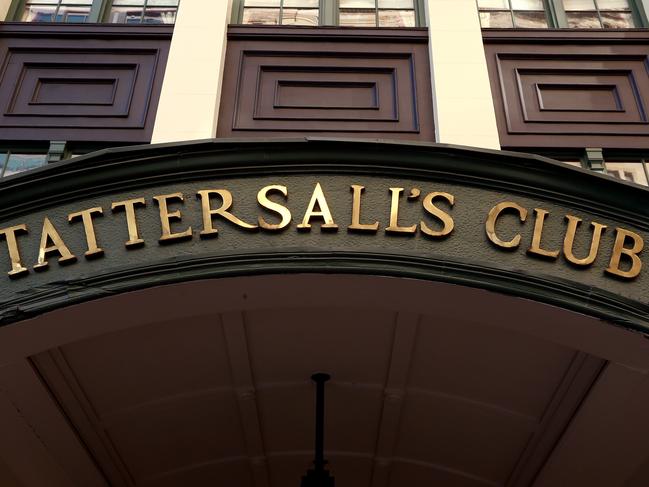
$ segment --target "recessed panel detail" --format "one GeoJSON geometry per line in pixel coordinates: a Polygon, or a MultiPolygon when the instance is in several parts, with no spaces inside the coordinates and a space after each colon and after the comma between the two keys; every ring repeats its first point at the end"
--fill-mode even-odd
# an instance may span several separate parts
{"type": "Polygon", "coordinates": [[[261,136],[295,134],[352,134],[359,136],[398,138],[434,141],[433,113],[426,36],[424,30],[392,31],[378,30],[350,33],[337,29],[312,29],[307,32],[301,30],[299,42],[294,31],[286,28],[263,29],[249,26],[230,27],[217,136],[261,136]]]}
{"type": "Polygon", "coordinates": [[[649,143],[649,76],[647,69],[649,50],[646,43],[647,33],[633,33],[633,37],[616,33],[592,34],[580,32],[550,32],[538,34],[546,38],[542,44],[537,40],[518,39],[522,34],[484,33],[487,58],[502,147],[574,147],[645,148],[649,143]]]}

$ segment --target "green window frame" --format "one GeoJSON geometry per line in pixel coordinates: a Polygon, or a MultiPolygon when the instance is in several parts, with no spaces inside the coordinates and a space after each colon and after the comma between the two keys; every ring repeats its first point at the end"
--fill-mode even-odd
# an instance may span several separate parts
{"type": "MultiPolygon", "coordinates": [[[[319,26],[339,26],[339,0],[319,0],[319,26]]],[[[416,27],[426,27],[424,0],[413,0],[416,27]]],[[[233,5],[231,23],[236,24],[241,24],[243,20],[244,8],[245,0],[234,0],[233,5]]],[[[378,20],[379,13],[378,3],[376,0],[374,8],[378,20]]],[[[280,1],[283,6],[284,0],[280,1]]]]}
{"type": "MultiPolygon", "coordinates": [[[[574,27],[570,25],[569,15],[564,7],[564,0],[543,0],[544,7],[548,24],[547,28],[571,28],[578,29],[581,27],[574,27]]],[[[644,10],[641,4],[641,0],[629,0],[630,10],[634,25],[634,28],[644,28],[649,27],[649,23],[644,10]]],[[[500,12],[509,12],[512,17],[513,28],[525,28],[525,26],[517,26],[514,16],[516,2],[516,0],[507,0],[493,1],[494,4],[499,3],[508,4],[504,7],[490,9],[480,8],[480,0],[476,0],[479,12],[485,12],[489,10],[500,12]]],[[[592,12],[596,12],[601,23],[601,10],[607,11],[597,3],[603,0],[592,0],[595,6],[592,12]]]]}
{"type": "MultiPolygon", "coordinates": [[[[113,4],[113,0],[92,0],[90,3],[90,11],[87,18],[84,23],[110,23],[110,14],[113,4]]],[[[40,3],[39,0],[14,0],[9,10],[6,19],[19,22],[22,21],[22,17],[25,7],[31,3],[40,3]]],[[[143,4],[134,7],[141,7],[145,9],[151,5],[147,5],[151,0],[143,0],[143,4]]],[[[75,0],[63,0],[66,4],[78,5],[82,2],[75,2],[75,0]]],[[[62,0],[58,0],[58,3],[44,2],[42,4],[49,4],[59,6],[62,0]]],[[[141,23],[144,23],[145,17],[144,14],[141,19],[141,23]]],[[[155,7],[165,8],[163,6],[155,5],[155,7]]],[[[126,2],[124,2],[126,7],[126,2]]]]}

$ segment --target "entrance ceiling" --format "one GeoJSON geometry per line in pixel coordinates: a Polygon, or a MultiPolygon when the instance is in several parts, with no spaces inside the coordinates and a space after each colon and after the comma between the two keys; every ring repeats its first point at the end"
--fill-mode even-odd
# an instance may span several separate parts
{"type": "MultiPolygon", "coordinates": [[[[35,373],[46,401],[28,406],[25,419],[36,429],[55,408],[81,450],[96,466],[92,485],[165,487],[180,486],[296,487],[313,460],[314,388],[308,377],[320,370],[333,375],[327,386],[325,452],[338,487],[446,486],[451,487],[593,485],[641,487],[649,481],[648,451],[612,460],[603,473],[593,474],[604,466],[592,464],[596,442],[618,441],[614,434],[631,429],[625,449],[642,443],[641,431],[649,432],[649,420],[638,423],[632,411],[649,406],[649,385],[644,372],[629,367],[649,349],[646,339],[589,318],[527,301],[461,287],[396,279],[343,276],[268,276],[261,278],[197,282],[123,295],[53,313],[41,323],[20,324],[4,336],[29,352],[27,360],[13,360],[0,369],[6,383],[9,370],[35,373]],[[18,332],[21,325],[61,327],[62,343],[30,343],[29,332],[18,332]],[[628,363],[615,363],[620,349],[628,349],[628,363]],[[593,332],[583,336],[583,326],[590,326],[593,332]],[[236,282],[227,292],[223,281],[236,282]]],[[[69,448],[44,434],[43,444],[74,484],[86,486],[92,474],[62,449],[69,448]]],[[[6,394],[25,398],[15,377],[6,394]]]]}

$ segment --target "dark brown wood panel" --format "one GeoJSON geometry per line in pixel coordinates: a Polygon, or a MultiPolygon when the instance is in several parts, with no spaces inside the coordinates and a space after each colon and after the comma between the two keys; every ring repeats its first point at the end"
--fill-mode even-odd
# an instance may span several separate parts
{"type": "Polygon", "coordinates": [[[264,136],[296,134],[328,134],[434,141],[433,111],[427,33],[425,29],[396,29],[292,28],[248,26],[234,26],[229,29],[225,71],[217,136],[229,137],[264,136]]]}
{"type": "Polygon", "coordinates": [[[508,148],[551,147],[574,148],[593,147],[616,148],[647,148],[649,144],[649,75],[647,69],[649,61],[649,32],[637,30],[625,32],[548,30],[539,31],[485,30],[483,34],[492,90],[502,146],[508,148]]]}
{"type": "Polygon", "coordinates": [[[4,140],[53,140],[145,143],[150,141],[173,28],[169,26],[63,25],[57,24],[39,24],[37,29],[31,24],[0,24],[0,137],[4,140]]]}

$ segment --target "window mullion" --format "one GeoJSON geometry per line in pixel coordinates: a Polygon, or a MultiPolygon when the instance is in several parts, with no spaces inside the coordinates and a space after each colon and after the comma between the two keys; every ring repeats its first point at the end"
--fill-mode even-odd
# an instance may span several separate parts
{"type": "Polygon", "coordinates": [[[597,15],[600,25],[601,28],[604,28],[604,24],[602,19],[601,14],[597,0],[594,0],[595,7],[596,9],[597,15]]]}
{"type": "Polygon", "coordinates": [[[426,27],[425,10],[424,0],[416,0],[414,4],[415,8],[416,22],[417,27],[426,27]]]}
{"type": "Polygon", "coordinates": [[[555,27],[560,28],[568,28],[567,16],[566,15],[562,0],[548,0],[552,19],[551,19],[555,27]]]}
{"type": "Polygon", "coordinates": [[[88,19],[88,23],[98,23],[105,19],[103,14],[105,11],[104,6],[110,2],[110,0],[93,0],[91,8],[88,19]]]}
{"type": "Polygon", "coordinates": [[[9,21],[21,21],[23,12],[24,12],[26,0],[21,0],[19,1],[13,1],[7,13],[6,20],[9,21]]]}
{"type": "Polygon", "coordinates": [[[331,0],[320,0],[319,4],[320,12],[320,25],[336,25],[337,19],[335,5],[336,2],[331,0]]]}
{"type": "Polygon", "coordinates": [[[236,24],[241,24],[243,20],[243,14],[244,0],[234,0],[233,2],[231,18],[231,23],[236,24]]]}
{"type": "Polygon", "coordinates": [[[649,26],[648,20],[645,12],[642,5],[642,0],[631,0],[630,3],[632,17],[637,27],[645,28],[645,27],[649,26]]]}
{"type": "Polygon", "coordinates": [[[0,177],[3,177],[6,170],[6,167],[8,163],[10,157],[11,151],[9,150],[7,150],[4,159],[0,168],[0,177]]]}
{"type": "Polygon", "coordinates": [[[58,16],[61,6],[61,0],[58,0],[58,2],[56,6],[56,8],[53,15],[53,21],[56,22],[57,22],[58,16]]]}

